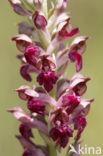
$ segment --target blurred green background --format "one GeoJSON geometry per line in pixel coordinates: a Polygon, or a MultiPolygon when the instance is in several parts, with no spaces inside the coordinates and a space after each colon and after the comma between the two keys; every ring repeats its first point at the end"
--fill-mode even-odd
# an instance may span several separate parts
{"type": "MultiPolygon", "coordinates": [[[[80,29],[80,35],[88,35],[92,37],[88,42],[88,47],[86,52],[83,56],[83,61],[84,65],[81,73],[92,78],[92,81],[88,83],[88,89],[85,97],[88,98],[94,97],[95,101],[92,105],[90,114],[88,116],[88,125],[84,132],[83,137],[84,143],[88,146],[93,146],[95,147],[100,146],[102,149],[102,156],[103,154],[103,96],[103,40],[103,0],[70,0],[68,9],[71,13],[72,21],[74,26],[78,26],[80,29]]],[[[11,37],[17,34],[17,23],[23,20],[22,18],[15,14],[12,9],[7,0],[1,0],[0,3],[0,48],[0,86],[1,90],[0,97],[0,156],[21,156],[22,149],[19,143],[15,138],[14,135],[18,133],[18,122],[14,119],[12,115],[6,112],[7,109],[16,106],[23,106],[23,103],[17,96],[13,91],[13,89],[17,88],[21,85],[26,83],[26,81],[22,79],[19,72],[20,63],[15,56],[20,53],[16,50],[15,43],[14,44],[10,41],[11,37]]],[[[72,76],[75,72],[74,67],[72,64],[73,69],[68,67],[68,77],[72,76]]],[[[40,138],[35,140],[40,144],[40,138]]]]}

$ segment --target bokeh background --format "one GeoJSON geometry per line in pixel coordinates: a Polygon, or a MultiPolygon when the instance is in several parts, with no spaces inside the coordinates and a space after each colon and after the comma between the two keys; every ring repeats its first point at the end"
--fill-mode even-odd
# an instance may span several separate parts
{"type": "MultiPolygon", "coordinates": [[[[80,35],[90,35],[91,39],[88,42],[88,47],[86,52],[83,56],[83,61],[84,65],[81,73],[92,78],[92,81],[88,83],[88,89],[85,97],[88,98],[94,97],[96,101],[92,104],[90,113],[88,116],[88,125],[84,132],[83,137],[84,143],[88,146],[93,146],[95,147],[100,146],[102,149],[102,156],[103,154],[103,0],[70,0],[68,9],[71,13],[72,21],[74,26],[78,26],[80,29],[80,35]]],[[[17,34],[17,23],[23,20],[22,18],[15,14],[12,9],[7,0],[0,0],[0,156],[21,156],[22,149],[19,143],[15,138],[14,135],[18,133],[18,121],[15,120],[12,115],[6,112],[7,109],[16,106],[26,106],[18,97],[13,91],[13,89],[17,88],[21,85],[27,82],[20,77],[19,72],[20,63],[15,56],[20,53],[16,49],[15,43],[10,42],[11,37],[17,34]]],[[[72,76],[75,72],[73,65],[68,68],[68,77],[72,76]]],[[[36,142],[40,143],[41,141],[39,137],[36,142]]]]}

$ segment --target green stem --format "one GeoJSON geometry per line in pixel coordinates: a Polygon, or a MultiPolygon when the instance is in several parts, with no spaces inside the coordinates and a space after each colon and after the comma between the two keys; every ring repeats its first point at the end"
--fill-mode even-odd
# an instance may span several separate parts
{"type": "Polygon", "coordinates": [[[49,47],[50,42],[47,36],[46,37],[46,33],[41,30],[41,31],[36,29],[37,31],[38,36],[41,42],[42,46],[44,50],[47,50],[48,45],[49,47]]]}
{"type": "Polygon", "coordinates": [[[54,146],[51,144],[49,146],[49,156],[57,156],[56,150],[54,146]]]}
{"type": "Polygon", "coordinates": [[[42,8],[43,6],[43,11],[46,18],[48,19],[48,11],[47,0],[44,0],[42,6],[43,4],[42,8]]]}
{"type": "Polygon", "coordinates": [[[43,133],[44,132],[39,131],[39,133],[41,137],[44,141],[46,145],[50,144],[50,140],[48,136],[43,133]]]}

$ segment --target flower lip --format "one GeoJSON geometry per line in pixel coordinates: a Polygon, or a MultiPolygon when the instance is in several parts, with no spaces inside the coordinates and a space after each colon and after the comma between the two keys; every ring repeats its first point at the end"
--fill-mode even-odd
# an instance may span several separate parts
{"type": "Polygon", "coordinates": [[[81,127],[85,127],[87,123],[86,119],[82,116],[78,116],[75,120],[74,118],[74,123],[75,123],[74,127],[75,129],[79,129],[81,127]]]}
{"type": "Polygon", "coordinates": [[[77,141],[79,139],[83,131],[87,124],[87,122],[85,118],[86,117],[84,117],[81,115],[77,116],[74,120],[74,129],[79,131],[77,133],[77,134],[75,138],[77,141]]]}
{"type": "Polygon", "coordinates": [[[68,38],[69,36],[69,34],[67,30],[65,29],[67,28],[63,28],[60,32],[59,30],[58,36],[59,34],[59,38],[64,39],[68,38]]]}
{"type": "MultiPolygon", "coordinates": [[[[79,28],[75,28],[73,29],[69,28],[71,30],[68,30],[68,26],[70,23],[70,19],[68,20],[67,21],[67,22],[58,33],[58,40],[62,41],[63,40],[67,39],[68,37],[72,37],[77,34],[79,33],[79,28]]],[[[69,26],[69,27],[70,27],[71,26],[69,26]]]]}
{"type": "Polygon", "coordinates": [[[34,137],[33,136],[31,129],[25,124],[22,124],[19,126],[19,130],[21,134],[24,138],[29,139],[30,137],[34,137]]]}
{"type": "Polygon", "coordinates": [[[42,53],[39,58],[38,65],[38,67],[45,71],[47,71],[51,69],[56,68],[56,67],[53,57],[51,55],[46,53],[42,53]]]}
{"type": "Polygon", "coordinates": [[[69,58],[71,61],[72,62],[76,62],[76,71],[79,72],[82,68],[82,55],[79,53],[75,51],[74,52],[70,52],[69,54],[69,58]]]}
{"type": "Polygon", "coordinates": [[[80,33],[79,28],[74,28],[74,30],[73,28],[69,34],[69,37],[71,37],[79,33],[79,31],[80,33]]]}
{"type": "Polygon", "coordinates": [[[28,71],[29,71],[29,64],[24,64],[21,66],[20,73],[24,79],[28,81],[32,81],[32,79],[28,71]]]}
{"type": "Polygon", "coordinates": [[[25,51],[24,55],[28,63],[32,65],[36,65],[37,63],[35,56],[36,57],[38,58],[40,54],[41,51],[40,51],[39,47],[35,46],[29,46],[25,49],[27,50],[25,51]]]}
{"type": "Polygon", "coordinates": [[[45,88],[47,92],[49,92],[53,89],[53,85],[55,84],[58,79],[58,76],[56,72],[54,71],[48,70],[50,71],[45,72],[45,71],[42,72],[38,75],[37,80],[38,81],[40,85],[44,85],[44,89],[45,88]]]}
{"type": "Polygon", "coordinates": [[[55,125],[57,124],[55,123],[59,123],[58,122],[62,124],[70,122],[69,121],[69,117],[67,113],[64,109],[63,107],[59,107],[55,108],[55,109],[51,111],[51,118],[50,122],[54,124],[55,125]]]}
{"type": "Polygon", "coordinates": [[[32,112],[39,113],[37,114],[44,115],[45,113],[45,105],[42,101],[38,100],[33,100],[30,98],[27,104],[28,109],[32,112]]]}
{"type": "Polygon", "coordinates": [[[50,130],[50,135],[53,140],[58,142],[58,143],[61,147],[65,148],[69,140],[69,137],[72,137],[73,131],[71,127],[67,125],[63,124],[64,125],[58,125],[60,126],[57,125],[53,128],[50,130]]]}
{"type": "Polygon", "coordinates": [[[63,102],[62,100],[63,106],[64,107],[66,107],[66,110],[68,114],[71,114],[74,110],[80,103],[81,99],[80,96],[71,95],[67,94],[68,95],[63,96],[63,102]]]}

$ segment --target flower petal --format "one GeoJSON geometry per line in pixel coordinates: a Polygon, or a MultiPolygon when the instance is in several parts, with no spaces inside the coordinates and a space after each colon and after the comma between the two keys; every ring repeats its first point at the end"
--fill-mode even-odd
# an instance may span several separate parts
{"type": "Polygon", "coordinates": [[[71,61],[72,62],[76,62],[76,71],[79,72],[82,68],[82,57],[80,53],[76,52],[70,52],[69,54],[69,58],[71,61]]]}
{"type": "Polygon", "coordinates": [[[23,64],[21,67],[20,72],[21,76],[26,80],[28,81],[32,81],[32,79],[28,72],[29,66],[28,64],[23,64]]]}
{"type": "Polygon", "coordinates": [[[29,152],[31,154],[33,155],[31,156],[45,156],[45,155],[41,150],[37,149],[36,145],[31,141],[26,140],[24,137],[20,136],[17,135],[16,137],[20,142],[22,146],[24,149],[25,150],[29,152]]]}
{"type": "Polygon", "coordinates": [[[8,112],[11,112],[17,120],[18,120],[23,123],[27,125],[31,128],[37,128],[38,129],[47,135],[48,135],[48,132],[47,127],[43,122],[36,119],[37,118],[32,118],[29,114],[25,113],[24,110],[19,107],[15,107],[13,108],[8,110],[8,112]]]}
{"type": "Polygon", "coordinates": [[[85,117],[89,112],[90,108],[90,104],[95,100],[93,99],[83,99],[85,100],[81,100],[80,104],[75,110],[72,115],[72,117],[77,116],[79,114],[83,114],[85,117]]]}
{"type": "Polygon", "coordinates": [[[77,51],[78,52],[82,54],[85,52],[86,48],[86,40],[90,38],[87,36],[79,36],[81,37],[76,37],[73,41],[70,46],[69,52],[77,51]]]}
{"type": "Polygon", "coordinates": [[[27,17],[31,18],[31,13],[27,10],[26,9],[22,4],[20,0],[9,0],[10,3],[16,13],[23,16],[27,16],[27,17]]]}
{"type": "Polygon", "coordinates": [[[70,84],[70,88],[67,90],[71,90],[72,89],[76,94],[81,96],[86,92],[87,88],[86,83],[91,79],[88,77],[84,77],[84,76],[80,74],[76,74],[71,78],[70,82],[71,80],[70,84]]]}
{"type": "Polygon", "coordinates": [[[31,88],[29,87],[30,86],[24,85],[19,88],[14,90],[16,92],[18,92],[19,97],[23,100],[27,100],[28,98],[26,94],[25,95],[25,90],[31,88]]]}
{"type": "Polygon", "coordinates": [[[32,40],[26,35],[24,34],[20,34],[15,36],[12,38],[12,41],[16,41],[16,45],[19,51],[20,50],[21,52],[25,52],[26,48],[31,44],[32,44],[32,40]]]}
{"type": "Polygon", "coordinates": [[[69,36],[69,37],[73,37],[75,35],[79,33],[79,28],[74,28],[70,31],[69,36]]]}
{"type": "Polygon", "coordinates": [[[24,34],[28,36],[36,38],[38,41],[37,35],[33,27],[26,22],[22,22],[18,24],[18,30],[19,34],[24,34]]]}

